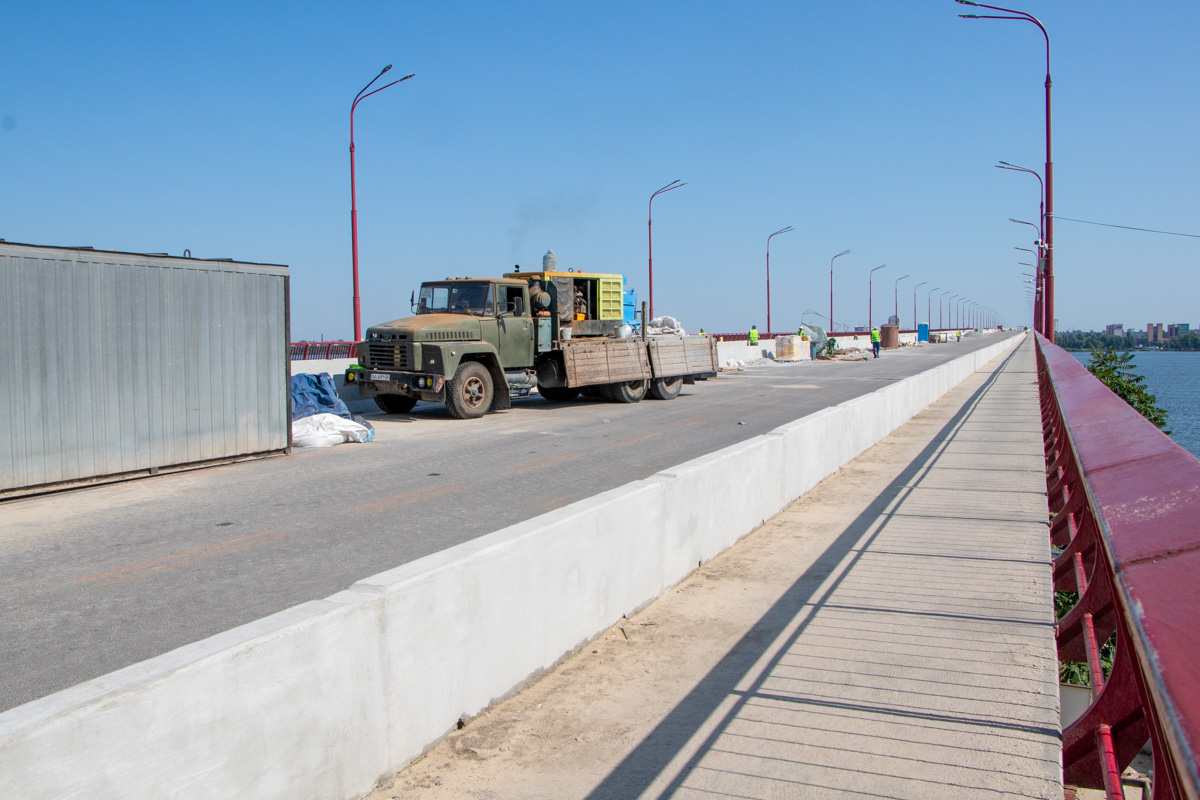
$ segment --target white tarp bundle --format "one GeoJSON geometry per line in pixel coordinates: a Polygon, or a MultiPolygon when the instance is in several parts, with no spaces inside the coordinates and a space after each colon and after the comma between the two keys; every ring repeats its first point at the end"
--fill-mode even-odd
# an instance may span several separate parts
{"type": "Polygon", "coordinates": [[[332,413],[319,413],[296,420],[292,423],[293,447],[326,447],[348,442],[370,442],[374,437],[374,430],[365,426],[332,413]]]}

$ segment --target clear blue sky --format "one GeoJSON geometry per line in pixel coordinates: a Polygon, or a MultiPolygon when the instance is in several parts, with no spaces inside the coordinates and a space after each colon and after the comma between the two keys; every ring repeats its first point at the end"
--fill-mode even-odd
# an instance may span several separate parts
{"type": "MultiPolygon", "coordinates": [[[[765,241],[774,229],[796,227],[772,242],[772,316],[775,329],[794,328],[806,308],[829,312],[829,258],[838,251],[835,319],[865,324],[868,269],[887,262],[876,275],[875,322],[892,311],[894,282],[900,275],[901,321],[911,325],[914,285],[939,286],[993,307],[1009,325],[1030,319],[1019,276],[1033,230],[1006,221],[1037,218],[1037,180],[992,168],[998,158],[1042,170],[1044,41],[1030,23],[959,20],[966,8],[948,0],[840,2],[632,2],[90,3],[8,0],[0,9],[5,45],[0,77],[0,237],[13,241],[264,261],[292,267],[292,338],[349,338],[352,329],[348,110],[354,94],[386,64],[417,77],[366,100],[355,114],[363,326],[407,314],[409,293],[423,279],[536,267],[552,247],[562,267],[620,273],[646,297],[646,202],[654,190],[678,177],[689,185],[654,201],[655,309],[712,332],[765,328],[765,241]]],[[[1200,4],[1190,0],[1149,3],[1043,0],[1019,7],[1040,17],[1051,32],[1054,86],[1056,211],[1058,216],[1200,234],[1200,83],[1195,53],[1200,36],[1200,4]]],[[[1153,235],[1060,221],[1055,229],[1059,327],[1095,329],[1107,323],[1200,322],[1200,239],[1153,235]]]]}

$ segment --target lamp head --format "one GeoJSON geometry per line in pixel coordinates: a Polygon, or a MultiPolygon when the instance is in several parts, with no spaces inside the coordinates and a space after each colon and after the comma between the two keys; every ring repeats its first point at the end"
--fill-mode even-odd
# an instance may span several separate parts
{"type": "Polygon", "coordinates": [[[392,67],[391,63],[382,69],[380,75],[384,74],[392,68],[392,67]]]}

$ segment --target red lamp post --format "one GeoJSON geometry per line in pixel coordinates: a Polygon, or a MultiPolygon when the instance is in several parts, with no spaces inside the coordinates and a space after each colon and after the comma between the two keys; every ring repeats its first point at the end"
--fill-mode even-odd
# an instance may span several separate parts
{"type": "Polygon", "coordinates": [[[767,327],[766,334],[769,336],[772,330],[771,323],[770,300],[770,241],[774,236],[793,231],[793,227],[789,226],[779,230],[768,236],[767,240],[766,263],[766,280],[767,302],[767,327]]]}
{"type": "MultiPolygon", "coordinates": [[[[1038,179],[1040,188],[1039,203],[1038,232],[1038,251],[1035,255],[1035,260],[1042,262],[1044,258],[1044,237],[1042,227],[1045,223],[1046,218],[1045,209],[1045,188],[1040,174],[1031,169],[1011,164],[1001,160],[996,166],[998,168],[1030,174],[1038,179]]],[[[1044,321],[1040,315],[1041,310],[1040,301],[1035,300],[1034,329],[1039,332],[1044,331],[1044,321]]],[[[1042,271],[1040,265],[1037,270],[1040,277],[1042,271]]]]}
{"type": "Polygon", "coordinates": [[[831,258],[830,277],[830,313],[829,318],[830,328],[829,332],[831,335],[834,331],[833,312],[833,263],[836,258],[849,254],[853,251],[847,250],[835,255],[831,258]]]}
{"type": "Polygon", "coordinates": [[[894,315],[896,319],[897,328],[900,328],[898,312],[898,286],[899,282],[911,276],[910,275],[906,274],[895,280],[894,288],[894,315]]]}
{"type": "Polygon", "coordinates": [[[928,281],[923,281],[914,286],[914,331],[916,331],[919,325],[917,317],[917,290],[920,286],[925,285],[928,281]]]}
{"type": "Polygon", "coordinates": [[[956,0],[958,3],[1003,12],[1004,15],[959,15],[969,19],[994,19],[1026,21],[1036,25],[1043,34],[1046,45],[1045,112],[1046,161],[1045,166],[1045,268],[1043,272],[1043,297],[1042,306],[1044,334],[1052,343],[1055,337],[1054,325],[1053,230],[1053,172],[1052,149],[1052,121],[1051,104],[1052,84],[1050,72],[1050,45],[1048,33],[1043,25],[1037,18],[1026,12],[979,3],[972,0],[956,0]]]}
{"type": "Polygon", "coordinates": [[[942,313],[942,299],[946,296],[944,295],[950,294],[950,289],[942,293],[939,297],[939,330],[944,330],[943,318],[942,313]]]}
{"type": "Polygon", "coordinates": [[[872,281],[874,272],[887,267],[888,265],[884,264],[869,271],[869,295],[868,318],[867,330],[873,330],[873,321],[872,316],[873,312],[872,308],[873,296],[872,281]]]}
{"type": "MultiPolygon", "coordinates": [[[[653,268],[652,245],[652,200],[660,194],[679,188],[688,184],[677,179],[653,193],[650,198],[648,205],[648,245],[649,249],[648,290],[649,297],[648,302],[650,319],[654,319],[653,290],[653,268]]],[[[643,325],[648,324],[650,320],[643,320],[643,325]]]]}
{"type": "Polygon", "coordinates": [[[367,91],[380,77],[391,69],[393,65],[388,65],[358,93],[354,99],[350,112],[350,162],[352,205],[352,252],[354,341],[361,341],[361,329],[357,227],[355,170],[354,115],[354,110],[360,101],[383,90],[414,77],[413,73],[367,93],[367,91]]]}

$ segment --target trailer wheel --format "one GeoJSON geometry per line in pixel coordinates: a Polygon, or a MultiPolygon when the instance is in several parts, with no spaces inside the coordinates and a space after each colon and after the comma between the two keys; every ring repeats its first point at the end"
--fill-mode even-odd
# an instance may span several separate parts
{"type": "Polygon", "coordinates": [[[549,402],[565,402],[573,400],[579,395],[580,391],[579,387],[561,387],[539,386],[538,389],[540,395],[549,402]]]}
{"type": "Polygon", "coordinates": [[[633,381],[609,384],[605,385],[606,395],[611,401],[619,403],[635,403],[641,401],[647,393],[648,381],[644,380],[633,381]]]}
{"type": "Polygon", "coordinates": [[[374,399],[377,406],[386,414],[401,414],[410,412],[418,401],[418,398],[401,395],[376,395],[374,399]]]}
{"type": "Polygon", "coordinates": [[[667,377],[669,378],[656,379],[651,382],[649,389],[649,394],[652,398],[660,400],[669,400],[673,399],[679,395],[684,382],[682,376],[667,377]]]}
{"type": "Polygon", "coordinates": [[[478,418],[487,412],[492,404],[494,391],[491,376],[486,367],[478,362],[466,361],[461,364],[446,388],[446,407],[451,416],[460,419],[478,418]]]}

